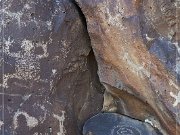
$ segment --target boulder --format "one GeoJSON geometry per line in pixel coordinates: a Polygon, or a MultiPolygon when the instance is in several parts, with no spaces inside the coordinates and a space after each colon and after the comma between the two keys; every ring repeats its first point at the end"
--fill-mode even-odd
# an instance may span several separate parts
{"type": "Polygon", "coordinates": [[[98,74],[101,82],[106,89],[105,99],[109,101],[105,101],[103,110],[109,112],[115,111],[136,119],[143,121],[150,121],[156,127],[161,130],[162,133],[171,135],[180,134],[180,121],[179,117],[180,109],[180,96],[179,77],[180,73],[179,66],[179,58],[180,54],[179,49],[179,24],[180,19],[179,14],[180,10],[179,1],[161,0],[156,1],[152,0],[76,0],[77,3],[85,16],[87,23],[88,32],[91,40],[91,44],[98,64],[98,74]]]}
{"type": "Polygon", "coordinates": [[[129,117],[114,113],[100,113],[98,114],[87,121],[84,126],[83,131],[83,135],[163,135],[156,130],[158,129],[153,129],[149,124],[136,120],[129,118],[129,117]]]}

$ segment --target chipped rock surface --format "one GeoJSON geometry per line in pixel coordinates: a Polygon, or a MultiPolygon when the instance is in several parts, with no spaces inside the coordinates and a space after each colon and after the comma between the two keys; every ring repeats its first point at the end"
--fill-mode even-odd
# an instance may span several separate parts
{"type": "Polygon", "coordinates": [[[94,57],[90,47],[90,40],[83,20],[76,6],[72,1],[64,0],[1,0],[0,3],[0,35],[0,73],[0,135],[73,135],[80,134],[80,130],[86,119],[100,111],[103,98],[100,82],[98,82],[97,69],[94,57]]]}
{"type": "Polygon", "coordinates": [[[180,102],[179,98],[180,84],[179,86],[180,79],[179,60],[180,56],[179,49],[180,34],[179,33],[180,16],[179,18],[180,10],[180,4],[178,0],[173,1],[167,0],[86,0],[76,0],[85,16],[87,23],[88,32],[90,36],[92,47],[94,51],[98,65],[98,73],[101,83],[105,86],[106,90],[114,96],[114,100],[110,99],[113,103],[106,102],[114,108],[115,106],[118,112],[137,119],[144,121],[150,120],[154,126],[158,127],[163,134],[176,135],[180,134],[180,102]]]}

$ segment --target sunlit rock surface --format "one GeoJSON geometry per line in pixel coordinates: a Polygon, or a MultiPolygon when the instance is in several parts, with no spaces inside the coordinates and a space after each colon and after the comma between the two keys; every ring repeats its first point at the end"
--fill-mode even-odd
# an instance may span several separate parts
{"type": "Polygon", "coordinates": [[[98,74],[101,82],[112,96],[110,99],[105,93],[105,99],[112,101],[110,102],[106,101],[104,104],[104,111],[115,111],[143,121],[151,121],[155,127],[159,128],[163,134],[175,135],[180,134],[180,115],[179,117],[180,108],[179,65],[179,30],[178,28],[180,19],[179,17],[180,5],[179,1],[161,0],[100,0],[76,0],[86,18],[88,31],[91,39],[91,43],[95,54],[98,65],[98,74]]]}

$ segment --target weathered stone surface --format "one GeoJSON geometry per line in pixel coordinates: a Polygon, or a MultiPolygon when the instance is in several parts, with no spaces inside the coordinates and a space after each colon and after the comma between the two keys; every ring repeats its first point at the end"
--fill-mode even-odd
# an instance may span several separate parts
{"type": "MultiPolygon", "coordinates": [[[[7,135],[58,135],[77,135],[81,134],[82,126],[85,121],[93,115],[101,111],[108,112],[117,112],[142,121],[149,123],[160,130],[163,134],[176,135],[180,134],[180,101],[179,82],[180,78],[179,43],[180,36],[179,31],[179,2],[170,0],[76,0],[77,4],[72,0],[0,0],[0,21],[1,25],[0,30],[1,37],[0,46],[0,106],[0,134],[7,135]],[[104,103],[102,96],[103,89],[101,85],[102,83],[106,90],[104,94],[104,103]],[[97,74],[96,60],[98,63],[98,74],[100,79],[100,83],[97,74]],[[91,49],[90,42],[96,57],[95,59],[91,49]],[[88,34],[86,28],[86,20],[87,22],[88,34]]],[[[128,119],[128,125],[134,125],[128,119]]],[[[110,114],[105,114],[107,118],[110,114]]],[[[113,126],[112,123],[107,126],[113,126]]]]}
{"type": "Polygon", "coordinates": [[[81,0],[76,0],[86,18],[88,30],[91,40],[92,45],[98,64],[98,72],[101,83],[103,83],[109,93],[114,96],[114,100],[105,94],[105,99],[111,100],[111,102],[106,101],[104,105],[105,111],[117,110],[118,112],[143,121],[151,121],[152,124],[160,129],[165,134],[173,135],[180,134],[180,115],[179,117],[180,107],[179,66],[179,37],[180,5],[179,1],[161,0],[81,0]],[[113,109],[109,108],[110,105],[113,109]]]}
{"type": "Polygon", "coordinates": [[[1,55],[0,78],[0,134],[5,135],[76,135],[80,134],[82,124],[87,119],[101,110],[103,97],[100,84],[98,81],[96,62],[90,47],[90,42],[86,27],[80,13],[78,13],[78,8],[72,1],[66,0],[0,0],[1,7],[0,10],[0,21],[1,25],[0,30],[1,35],[0,50],[1,55]]]}
{"type": "Polygon", "coordinates": [[[88,120],[85,124],[83,128],[83,135],[162,135],[161,133],[156,130],[158,129],[153,129],[149,124],[141,122],[137,120],[132,119],[125,116],[114,113],[101,113],[97,115],[88,120]]]}

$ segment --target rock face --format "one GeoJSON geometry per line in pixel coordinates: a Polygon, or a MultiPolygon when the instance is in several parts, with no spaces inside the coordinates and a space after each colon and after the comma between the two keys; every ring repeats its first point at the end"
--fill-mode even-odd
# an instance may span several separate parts
{"type": "MultiPolygon", "coordinates": [[[[157,133],[148,123],[160,131],[164,135],[180,135],[180,93],[179,82],[180,78],[179,41],[180,37],[179,30],[179,2],[170,0],[75,0],[44,0],[0,0],[0,21],[1,25],[0,30],[1,37],[0,44],[0,122],[0,135],[81,135],[82,127],[86,120],[90,121],[97,118],[101,117],[110,122],[109,127],[122,121],[127,121],[127,126],[143,124],[139,128],[144,131],[156,134],[157,133]],[[92,118],[91,117],[100,112],[115,112],[122,115],[108,113],[98,115],[92,118]],[[115,118],[117,123],[111,123],[115,118]],[[129,119],[123,115],[129,116],[129,119]]],[[[98,128],[107,128],[106,124],[102,125],[98,128]]],[[[86,129],[87,123],[83,127],[86,129]]],[[[97,123],[101,122],[98,118],[97,123]]]]}
{"type": "Polygon", "coordinates": [[[60,0],[56,1],[50,0],[4,0],[1,1],[0,18],[1,26],[0,30],[1,34],[1,64],[0,69],[1,73],[0,82],[0,134],[5,135],[76,135],[80,134],[81,128],[86,119],[100,111],[102,108],[103,96],[100,83],[98,82],[97,67],[90,45],[90,41],[84,21],[78,11],[78,7],[71,1],[66,1],[60,0]]]}
{"type": "Polygon", "coordinates": [[[105,99],[110,100],[105,102],[104,107],[104,111],[115,111],[143,121],[151,121],[153,125],[159,128],[163,134],[167,134],[171,135],[180,134],[180,118],[179,120],[180,107],[179,66],[179,54],[180,56],[178,41],[179,43],[179,31],[178,27],[180,23],[179,12],[179,1],[161,0],[156,1],[152,0],[76,0],[86,18],[88,30],[91,40],[92,45],[98,64],[98,73],[101,83],[105,86],[107,93],[109,92],[112,97],[110,98],[108,94],[105,94],[105,99]]]}

